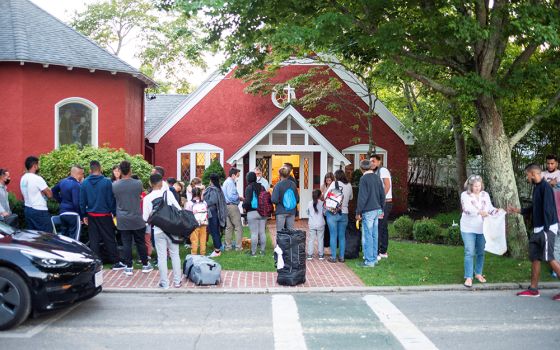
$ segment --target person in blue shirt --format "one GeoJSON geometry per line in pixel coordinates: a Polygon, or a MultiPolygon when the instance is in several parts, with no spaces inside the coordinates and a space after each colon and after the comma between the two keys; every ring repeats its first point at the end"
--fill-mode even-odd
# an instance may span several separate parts
{"type": "Polygon", "coordinates": [[[80,165],[75,165],[71,167],[70,176],[62,180],[52,188],[53,196],[60,205],[61,234],[68,237],[75,237],[76,231],[79,230],[78,225],[77,215],[80,215],[80,184],[84,177],[84,170],[80,165]]]}
{"type": "Polygon", "coordinates": [[[225,238],[226,242],[225,250],[227,251],[232,250],[232,241],[233,231],[235,231],[235,240],[236,238],[235,247],[236,251],[242,251],[242,233],[241,214],[238,206],[241,201],[243,201],[243,197],[239,196],[236,183],[240,175],[240,170],[236,168],[231,168],[229,171],[229,177],[224,182],[222,188],[223,190],[227,208],[227,214],[225,238]]]}

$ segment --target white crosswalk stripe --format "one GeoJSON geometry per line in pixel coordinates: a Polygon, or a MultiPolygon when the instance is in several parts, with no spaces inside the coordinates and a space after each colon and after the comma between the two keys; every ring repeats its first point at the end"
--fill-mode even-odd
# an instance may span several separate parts
{"type": "Polygon", "coordinates": [[[299,318],[298,308],[292,295],[274,295],[272,298],[272,312],[273,320],[274,342],[275,350],[307,350],[307,348],[303,334],[303,330],[299,318]]]}
{"type": "Polygon", "coordinates": [[[367,295],[363,298],[380,320],[392,333],[406,350],[437,350],[437,348],[411,321],[393,304],[386,297],[375,295],[367,295]]]}

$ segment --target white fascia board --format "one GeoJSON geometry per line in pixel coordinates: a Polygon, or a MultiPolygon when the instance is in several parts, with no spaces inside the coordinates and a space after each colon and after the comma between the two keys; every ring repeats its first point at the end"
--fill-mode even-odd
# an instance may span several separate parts
{"type": "Polygon", "coordinates": [[[150,143],[158,143],[161,138],[170,130],[212,90],[215,87],[222,81],[225,76],[218,70],[216,70],[192,93],[172,111],[155,127],[146,136],[150,143]]]}

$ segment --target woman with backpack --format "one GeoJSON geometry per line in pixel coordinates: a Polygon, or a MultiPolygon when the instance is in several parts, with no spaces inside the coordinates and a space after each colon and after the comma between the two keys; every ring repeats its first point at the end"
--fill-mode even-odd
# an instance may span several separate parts
{"type": "Polygon", "coordinates": [[[345,262],[344,256],[346,243],[345,239],[346,229],[348,222],[348,203],[353,197],[353,193],[351,185],[348,181],[343,170],[337,170],[335,173],[335,179],[328,188],[325,196],[326,218],[330,233],[330,241],[331,257],[327,260],[332,263],[337,263],[337,237],[339,244],[339,256],[338,261],[345,262]]]}
{"type": "Polygon", "coordinates": [[[295,221],[296,208],[299,201],[299,197],[296,185],[293,181],[289,179],[290,173],[291,170],[285,167],[279,169],[280,180],[274,187],[272,195],[272,201],[276,206],[276,232],[280,231],[285,228],[288,229],[293,229],[295,221]]]}
{"type": "Polygon", "coordinates": [[[186,202],[185,209],[193,213],[199,225],[190,235],[191,247],[191,254],[197,255],[200,249],[200,255],[206,255],[208,217],[208,205],[202,198],[202,189],[195,187],[192,190],[192,200],[186,202]]]}
{"type": "Polygon", "coordinates": [[[259,205],[262,207],[264,203],[258,203],[265,198],[261,195],[261,191],[265,191],[264,187],[259,183],[257,181],[256,172],[249,172],[246,177],[247,185],[243,202],[243,207],[246,211],[248,224],[251,234],[251,256],[255,257],[257,253],[257,246],[259,249],[259,254],[264,255],[266,244],[266,235],[265,233],[267,217],[261,216],[259,212],[259,205]]]}
{"type": "Polygon", "coordinates": [[[222,246],[221,239],[221,227],[226,227],[227,209],[224,194],[221,188],[218,175],[213,172],[210,176],[210,185],[204,190],[203,195],[204,200],[207,204],[208,208],[208,216],[209,218],[208,229],[212,238],[214,246],[214,250],[210,255],[210,257],[216,257],[221,255],[221,250],[222,246]]]}

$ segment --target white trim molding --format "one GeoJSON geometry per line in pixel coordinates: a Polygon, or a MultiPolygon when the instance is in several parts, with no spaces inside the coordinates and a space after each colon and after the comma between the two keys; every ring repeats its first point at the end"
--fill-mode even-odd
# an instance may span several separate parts
{"type": "MultiPolygon", "coordinates": [[[[354,155],[354,161],[352,162],[354,166],[354,170],[360,169],[360,163],[359,165],[360,160],[359,158],[360,154],[367,154],[369,148],[369,144],[358,144],[344,149],[340,152],[344,155],[354,155]]],[[[388,168],[388,151],[378,146],[375,146],[376,154],[383,155],[383,166],[388,168]]]]}
{"type": "Polygon", "coordinates": [[[177,181],[182,180],[181,165],[181,154],[190,154],[190,181],[196,173],[196,153],[205,153],[205,168],[208,168],[211,162],[210,155],[212,153],[218,153],[220,158],[220,163],[223,167],[224,161],[224,153],[223,149],[214,145],[209,144],[205,143],[194,143],[178,148],[177,151],[177,181]]]}
{"type": "Polygon", "coordinates": [[[293,153],[325,150],[329,154],[332,156],[335,161],[348,165],[350,163],[337,148],[332,145],[316,128],[309,124],[300,112],[290,104],[282,111],[267,125],[254,136],[249,141],[226,161],[232,165],[240,160],[253,149],[263,151],[293,152],[293,153]],[[290,145],[290,134],[291,126],[287,132],[287,145],[258,145],[261,140],[271,134],[280,123],[287,119],[289,123],[295,122],[319,145],[290,145]]]}
{"type": "Polygon", "coordinates": [[[172,128],[191,110],[216,86],[222,81],[225,76],[218,70],[210,75],[195,91],[188,95],[186,99],[182,102],[173,110],[155,127],[146,136],[150,143],[158,143],[161,138],[172,128]]]}
{"type": "Polygon", "coordinates": [[[54,148],[57,149],[59,148],[59,114],[60,108],[67,104],[74,103],[80,104],[85,106],[91,110],[91,128],[92,126],[91,135],[91,146],[98,147],[98,106],[92,102],[84,98],[78,97],[70,97],[62,100],[56,103],[54,107],[54,148]]]}

